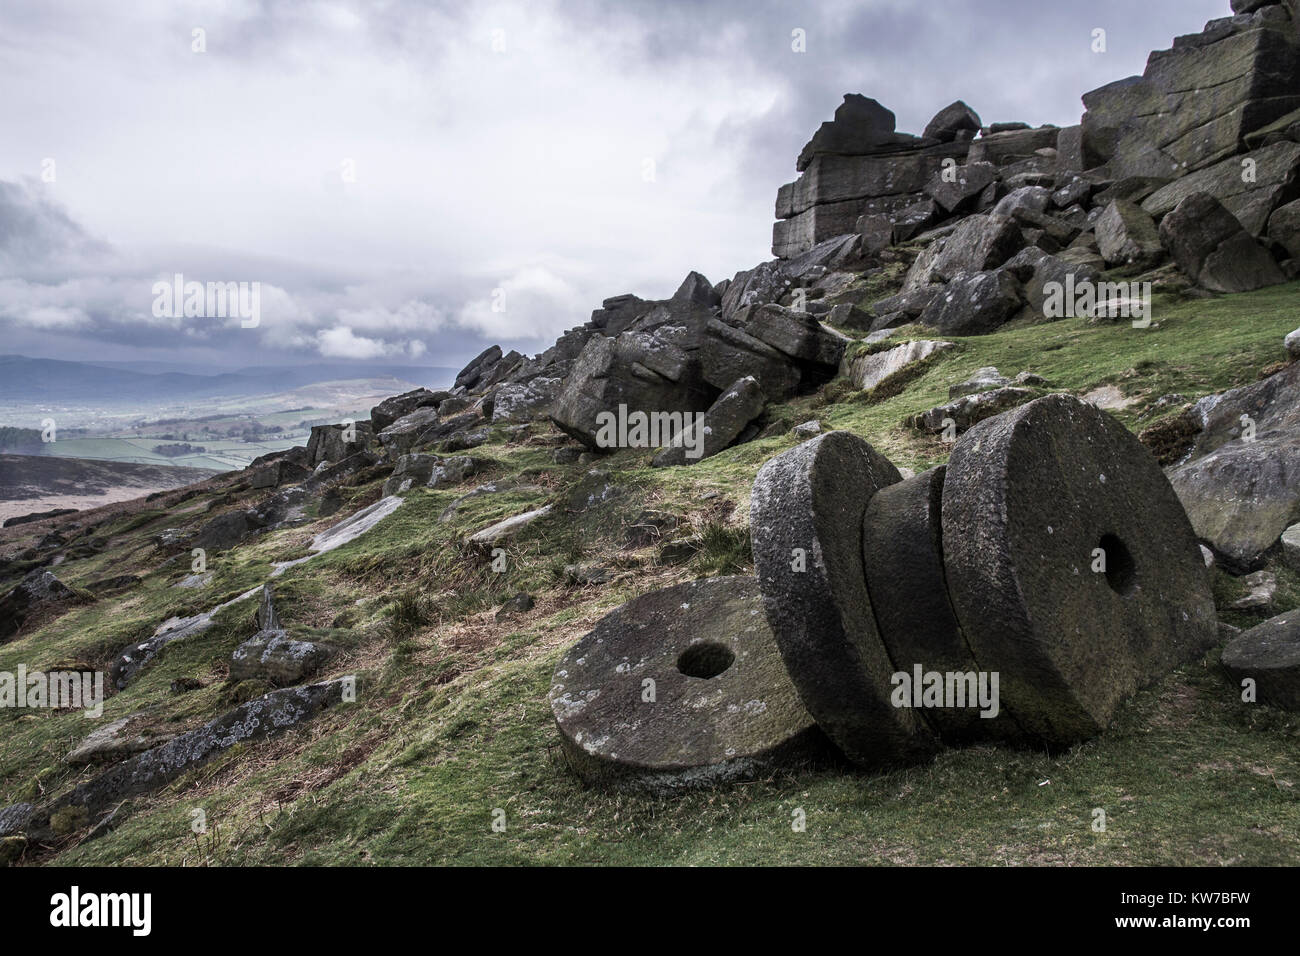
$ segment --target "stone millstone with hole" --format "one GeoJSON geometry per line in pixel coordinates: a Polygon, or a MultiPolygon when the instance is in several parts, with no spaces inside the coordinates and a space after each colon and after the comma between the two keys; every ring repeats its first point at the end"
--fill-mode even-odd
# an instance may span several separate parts
{"type": "Polygon", "coordinates": [[[1240,690],[1242,681],[1249,678],[1255,682],[1256,702],[1292,711],[1300,711],[1300,610],[1294,610],[1273,618],[1233,638],[1222,651],[1221,662],[1240,690]]]}
{"type": "Polygon", "coordinates": [[[745,575],[694,581],[643,595],[610,612],[558,662],[549,698],[570,765],[589,783],[662,795],[742,779],[752,779],[782,767],[799,767],[826,760],[834,751],[806,711],[787,676],[766,619],[757,582],[745,575]]]}
{"type": "Polygon", "coordinates": [[[1050,746],[1066,746],[1094,736],[1107,726],[1117,706],[1139,688],[1207,650],[1217,641],[1217,624],[1210,583],[1190,523],[1169,482],[1148,450],[1115,418],[1070,396],[1053,394],[979,424],[955,444],[948,466],[942,500],[942,529],[949,593],[971,650],[982,668],[1000,673],[1001,699],[1022,730],[1050,746]]]}
{"type": "MultiPolygon", "coordinates": [[[[978,676],[979,670],[948,597],[943,560],[941,525],[941,501],[946,469],[942,466],[879,490],[868,504],[863,524],[862,549],[869,595],[883,642],[896,670],[912,674],[917,666],[925,673],[957,674],[978,676]]],[[[970,685],[953,680],[954,691],[960,686],[966,699],[964,706],[928,707],[919,712],[946,743],[961,744],[984,740],[1015,741],[1022,735],[1005,709],[990,717],[982,717],[977,695],[965,695],[970,685]]]]}
{"type": "Polygon", "coordinates": [[[856,763],[870,768],[912,761],[937,747],[932,732],[913,709],[894,707],[890,701],[894,669],[878,632],[866,585],[861,548],[861,527],[868,502],[879,489],[902,480],[896,468],[862,439],[845,431],[834,431],[810,440],[767,462],[756,476],[751,497],[751,540],[766,613],[787,670],[805,705],[827,735],[856,763]]]}

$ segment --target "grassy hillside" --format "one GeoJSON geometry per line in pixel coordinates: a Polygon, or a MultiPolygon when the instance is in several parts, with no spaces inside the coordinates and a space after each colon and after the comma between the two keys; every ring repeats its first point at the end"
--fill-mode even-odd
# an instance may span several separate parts
{"type": "MultiPolygon", "coordinates": [[[[1300,858],[1300,717],[1242,704],[1218,668],[1217,650],[1133,698],[1106,735],[1059,755],[988,747],[948,751],[927,765],[875,776],[840,766],[666,800],[587,790],[564,764],[546,697],[556,659],[606,611],[638,594],[697,576],[751,570],[747,527],[749,485],[761,463],[798,442],[788,429],[686,468],[650,470],[648,452],[620,451],[599,463],[627,493],[581,515],[558,507],[510,545],[504,574],[462,541],[484,525],[562,496],[591,466],[552,464],[559,434],[535,424],[529,437],[510,443],[501,428],[478,453],[494,460],[490,478],[518,477],[541,487],[469,499],[444,523],[443,509],[485,477],[445,490],[410,492],[404,506],[361,538],[276,579],[280,617],[292,632],[330,641],[345,649],[322,676],[361,675],[358,699],[272,741],[233,750],[152,795],[133,800],[119,829],[93,842],[76,832],[40,861],[60,864],[773,863],[866,863],[1281,864],[1300,858]],[[647,509],[680,516],[675,538],[698,534],[702,550],[684,564],[663,563],[656,547],[628,548],[627,529],[647,509]],[[575,562],[605,564],[617,572],[612,584],[582,587],[570,583],[564,567],[575,562]],[[538,606],[526,615],[496,622],[496,607],[519,590],[535,594],[538,606]],[[201,807],[210,832],[193,834],[190,813],[201,807]],[[1108,829],[1093,832],[1093,808],[1106,810],[1108,829]],[[806,813],[807,832],[791,830],[796,808],[806,813]],[[491,830],[496,809],[505,810],[506,832],[491,830]]],[[[1202,301],[1157,300],[1152,330],[1069,320],[962,340],[894,396],[855,393],[842,382],[768,413],[792,426],[811,418],[861,434],[901,465],[917,470],[944,461],[949,446],[905,428],[903,418],[947,400],[947,387],[982,366],[1041,374],[1052,389],[1080,394],[1111,384],[1134,403],[1116,413],[1131,428],[1152,423],[1143,410],[1166,392],[1194,398],[1250,381],[1283,358],[1282,337],[1295,326],[1296,283],[1247,295],[1202,301]]],[[[108,546],[58,568],[66,583],[81,587],[114,574],[140,574],[142,583],[118,596],[87,602],[0,650],[0,671],[80,660],[97,665],[168,617],[205,610],[265,580],[272,562],[301,556],[312,534],[380,496],[379,477],[348,488],[341,512],[214,558],[210,586],[197,592],[171,586],[188,572],[188,558],[164,565],[149,540],[159,530],[205,519],[206,495],[167,511],[139,511],[95,532],[108,546]]],[[[157,731],[188,729],[229,707],[239,691],[223,683],[230,651],[252,633],[251,603],[227,609],[211,631],[170,647],[136,683],[106,704],[106,720],[144,711],[157,731]],[[168,687],[179,677],[198,677],[204,689],[177,696],[168,687]]],[[[74,714],[0,714],[0,805],[60,792],[88,773],[68,769],[62,758],[96,724],[74,714]]],[[[1300,578],[1279,566],[1279,610],[1300,605],[1300,578]]],[[[1224,602],[1243,592],[1238,581],[1220,575],[1215,590],[1224,602]]],[[[247,506],[251,492],[229,491],[224,507],[247,506]]],[[[1245,626],[1259,619],[1225,613],[1224,619],[1245,626]]]]}

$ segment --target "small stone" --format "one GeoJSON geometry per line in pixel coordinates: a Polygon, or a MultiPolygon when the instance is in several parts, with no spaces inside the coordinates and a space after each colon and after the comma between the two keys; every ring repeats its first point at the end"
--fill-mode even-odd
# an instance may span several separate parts
{"type": "Polygon", "coordinates": [[[1266,571],[1258,571],[1241,578],[1241,582],[1249,589],[1249,593],[1232,604],[1230,609],[1238,611],[1255,611],[1271,609],[1277,592],[1277,579],[1274,573],[1266,571]]]}
{"type": "Polygon", "coordinates": [[[666,542],[659,550],[658,559],[661,564],[679,564],[689,562],[702,548],[702,539],[698,536],[689,536],[666,542]]]}
{"type": "Polygon", "coordinates": [[[553,506],[549,504],[542,507],[497,522],[471,536],[468,542],[481,547],[492,547],[516,534],[550,512],[553,506]]]}
{"type": "Polygon", "coordinates": [[[802,440],[810,439],[821,433],[821,425],[819,421],[815,420],[811,420],[796,426],[793,430],[794,434],[802,440]]]}
{"type": "Polygon", "coordinates": [[[1300,329],[1296,329],[1287,335],[1284,341],[1284,345],[1291,358],[1296,359],[1300,359],[1300,329]]]}
{"type": "Polygon", "coordinates": [[[1233,638],[1224,649],[1221,662],[1232,678],[1239,694],[1243,680],[1255,681],[1256,702],[1289,710],[1300,710],[1300,611],[1293,610],[1273,618],[1233,638]]]}
{"type": "Polygon", "coordinates": [[[949,387],[949,399],[952,400],[965,395],[989,390],[1011,384],[1011,380],[1000,374],[996,367],[989,366],[978,369],[972,376],[965,381],[949,387]]]}
{"type": "Polygon", "coordinates": [[[524,614],[533,609],[535,602],[534,598],[525,592],[520,592],[507,600],[495,614],[495,620],[499,622],[514,615],[524,614]]]}
{"type": "Polygon", "coordinates": [[[565,573],[571,583],[581,586],[591,586],[609,583],[614,578],[614,571],[606,566],[598,564],[588,564],[574,563],[565,566],[565,573]]]}
{"type": "Polygon", "coordinates": [[[1280,539],[1282,547],[1283,560],[1292,569],[1300,572],[1300,523],[1291,526],[1283,533],[1280,539]]]}
{"type": "Polygon", "coordinates": [[[1208,569],[1213,568],[1215,564],[1215,559],[1213,551],[1204,545],[1199,545],[1200,549],[1205,566],[1208,569]]]}

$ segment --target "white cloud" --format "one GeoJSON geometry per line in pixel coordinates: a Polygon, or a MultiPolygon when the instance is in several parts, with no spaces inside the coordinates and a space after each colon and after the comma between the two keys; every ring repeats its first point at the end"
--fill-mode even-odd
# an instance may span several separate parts
{"type": "Polygon", "coordinates": [[[472,300],[463,306],[457,316],[457,322],[464,327],[475,330],[488,338],[534,340],[548,344],[564,331],[582,323],[586,316],[583,311],[584,299],[573,285],[544,267],[534,266],[516,272],[495,286],[487,296],[472,300]]]}
{"type": "Polygon", "coordinates": [[[424,353],[424,344],[417,341],[390,342],[380,339],[357,335],[348,326],[337,326],[330,329],[319,331],[316,336],[317,348],[322,357],[364,360],[409,356],[415,359],[424,353]]]}

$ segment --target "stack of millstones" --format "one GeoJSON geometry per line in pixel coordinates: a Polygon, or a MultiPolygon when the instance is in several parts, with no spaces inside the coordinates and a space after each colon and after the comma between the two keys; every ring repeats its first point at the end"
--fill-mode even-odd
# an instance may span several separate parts
{"type": "Polygon", "coordinates": [[[753,485],[750,520],[756,575],[693,582],[645,595],[611,612],[564,656],[556,670],[550,700],[571,766],[588,781],[662,793],[823,761],[839,753],[864,768],[887,768],[923,759],[944,746],[990,741],[1060,749],[1094,736],[1106,727],[1118,706],[1138,689],[1214,646],[1218,629],[1209,580],[1189,521],[1157,462],[1126,428],[1102,411],[1068,396],[1054,394],[981,423],[956,442],[948,464],[903,481],[898,469],[865,441],[847,432],[827,432],[765,463],[753,485]]]}

